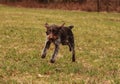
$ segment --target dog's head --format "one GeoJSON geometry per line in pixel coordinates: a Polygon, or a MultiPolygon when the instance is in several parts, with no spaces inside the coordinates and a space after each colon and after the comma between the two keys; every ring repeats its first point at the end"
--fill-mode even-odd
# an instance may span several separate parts
{"type": "Polygon", "coordinates": [[[46,22],[45,26],[47,30],[46,32],[47,38],[48,40],[53,41],[57,39],[58,39],[59,35],[59,31],[63,26],[64,28],[64,24],[66,23],[64,23],[60,26],[54,25],[50,25],[47,23],[46,22]]]}

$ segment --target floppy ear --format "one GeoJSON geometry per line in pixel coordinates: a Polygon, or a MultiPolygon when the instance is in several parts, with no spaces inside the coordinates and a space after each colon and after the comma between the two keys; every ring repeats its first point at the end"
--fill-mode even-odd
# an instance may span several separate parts
{"type": "Polygon", "coordinates": [[[49,24],[47,23],[45,23],[45,27],[48,28],[49,28],[49,24]]]}
{"type": "Polygon", "coordinates": [[[75,26],[72,25],[68,27],[70,28],[71,29],[75,26]]]}

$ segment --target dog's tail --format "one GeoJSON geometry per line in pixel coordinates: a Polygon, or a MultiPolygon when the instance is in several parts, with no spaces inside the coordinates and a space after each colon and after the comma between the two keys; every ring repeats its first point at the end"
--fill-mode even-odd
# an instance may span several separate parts
{"type": "Polygon", "coordinates": [[[72,25],[68,27],[70,28],[71,29],[75,26],[72,25]]]}

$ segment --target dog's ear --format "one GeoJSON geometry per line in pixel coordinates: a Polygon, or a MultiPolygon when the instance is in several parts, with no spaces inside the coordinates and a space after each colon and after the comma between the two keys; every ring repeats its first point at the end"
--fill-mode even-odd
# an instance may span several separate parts
{"type": "Polygon", "coordinates": [[[71,29],[75,26],[72,25],[68,27],[70,28],[71,29]]]}
{"type": "Polygon", "coordinates": [[[64,27],[65,23],[64,22],[61,26],[61,28],[64,27]]]}
{"type": "Polygon", "coordinates": [[[49,28],[49,24],[47,23],[45,23],[45,27],[48,29],[49,28]]]}
{"type": "Polygon", "coordinates": [[[60,28],[64,27],[65,23],[64,23],[60,26],[58,27],[60,28]]]}

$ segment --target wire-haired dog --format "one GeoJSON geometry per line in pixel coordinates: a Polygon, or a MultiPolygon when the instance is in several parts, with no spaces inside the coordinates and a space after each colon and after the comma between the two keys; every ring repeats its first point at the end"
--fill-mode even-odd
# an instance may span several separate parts
{"type": "Polygon", "coordinates": [[[55,62],[55,57],[56,57],[58,53],[59,47],[60,44],[64,45],[68,45],[69,46],[69,50],[72,51],[72,61],[75,62],[75,52],[74,48],[75,46],[74,42],[74,38],[73,34],[71,30],[74,26],[67,26],[69,27],[64,26],[65,23],[60,26],[54,25],[48,25],[46,22],[45,26],[47,30],[46,32],[47,38],[44,49],[43,48],[42,56],[40,57],[45,58],[46,56],[47,51],[49,48],[51,43],[53,43],[55,45],[55,49],[51,59],[50,62],[53,63],[55,62]]]}

